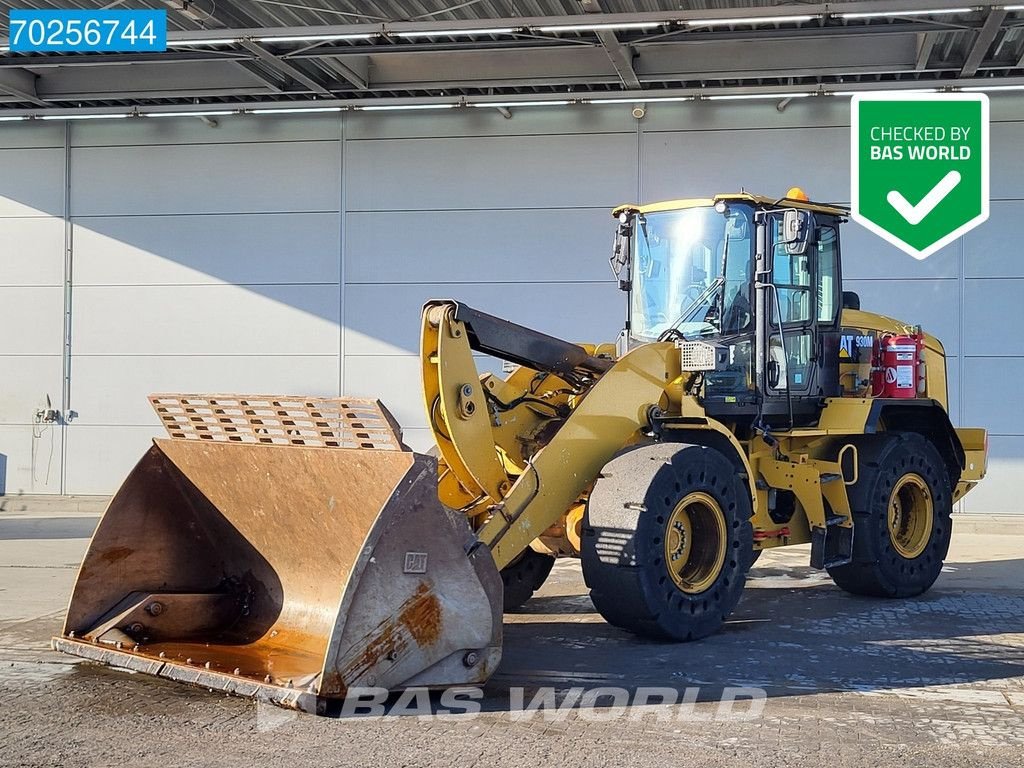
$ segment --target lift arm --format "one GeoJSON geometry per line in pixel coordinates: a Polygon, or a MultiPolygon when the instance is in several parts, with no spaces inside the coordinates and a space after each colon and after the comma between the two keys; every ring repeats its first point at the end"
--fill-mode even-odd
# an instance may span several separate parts
{"type": "Polygon", "coordinates": [[[480,540],[489,547],[499,569],[508,564],[548,527],[557,521],[598,476],[602,467],[624,446],[636,440],[649,425],[648,416],[652,406],[664,405],[667,385],[677,378],[678,357],[669,342],[639,347],[621,358],[596,383],[546,446],[539,451],[504,499],[495,506],[494,513],[479,532],[480,540]]]}
{"type": "Polygon", "coordinates": [[[490,548],[499,569],[508,564],[566,512],[595,479],[606,462],[625,445],[636,440],[647,427],[650,407],[665,405],[667,387],[679,376],[679,359],[671,343],[650,344],[635,349],[617,361],[596,357],[583,348],[474,310],[456,302],[432,302],[424,308],[423,343],[424,389],[428,414],[442,458],[467,492],[464,497],[484,510],[478,537],[490,548]],[[565,417],[533,411],[525,405],[504,421],[490,410],[485,389],[501,386],[490,376],[480,381],[472,354],[476,350],[576,383],[578,393],[551,398],[553,404],[565,403],[565,417]],[[508,457],[514,444],[530,440],[546,425],[553,431],[521,467],[511,467],[508,457]]]}

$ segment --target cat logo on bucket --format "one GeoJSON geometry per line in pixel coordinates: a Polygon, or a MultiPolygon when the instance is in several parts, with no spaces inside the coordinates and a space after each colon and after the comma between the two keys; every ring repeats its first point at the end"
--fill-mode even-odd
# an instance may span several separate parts
{"type": "Polygon", "coordinates": [[[425,552],[405,552],[405,558],[403,572],[407,574],[425,574],[427,571],[427,564],[428,554],[425,552]]]}

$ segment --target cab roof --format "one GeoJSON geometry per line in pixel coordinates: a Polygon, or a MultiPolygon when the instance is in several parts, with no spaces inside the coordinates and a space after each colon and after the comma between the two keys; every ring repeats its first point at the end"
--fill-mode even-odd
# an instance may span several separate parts
{"type": "Polygon", "coordinates": [[[736,193],[722,193],[709,198],[696,198],[680,199],[643,204],[622,204],[613,209],[613,216],[617,216],[623,211],[629,210],[641,213],[650,213],[712,206],[719,201],[742,201],[756,206],[768,208],[801,208],[824,214],[844,216],[850,214],[847,209],[835,205],[785,198],[777,198],[743,192],[736,193]]]}

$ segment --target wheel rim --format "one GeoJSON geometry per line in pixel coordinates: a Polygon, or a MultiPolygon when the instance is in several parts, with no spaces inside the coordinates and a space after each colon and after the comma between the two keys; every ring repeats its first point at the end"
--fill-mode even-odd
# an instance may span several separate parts
{"type": "Polygon", "coordinates": [[[926,482],[917,474],[909,473],[900,478],[891,492],[888,511],[888,526],[891,542],[898,553],[906,559],[912,559],[921,555],[927,547],[931,534],[934,514],[932,497],[926,482]]]}
{"type": "Polygon", "coordinates": [[[669,517],[665,537],[665,560],[667,569],[675,584],[681,591],[690,594],[702,593],[714,583],[722,569],[727,551],[727,529],[725,516],[718,502],[707,493],[694,492],[685,496],[676,506],[669,517]]]}

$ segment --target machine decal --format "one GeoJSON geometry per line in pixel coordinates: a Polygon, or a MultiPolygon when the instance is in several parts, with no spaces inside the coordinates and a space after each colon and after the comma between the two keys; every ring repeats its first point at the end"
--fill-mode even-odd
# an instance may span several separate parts
{"type": "Polygon", "coordinates": [[[407,574],[424,574],[427,570],[427,563],[428,555],[424,552],[406,552],[403,572],[407,574]]]}
{"type": "Polygon", "coordinates": [[[852,362],[858,362],[860,358],[859,355],[859,350],[865,348],[870,350],[873,346],[874,342],[874,338],[872,335],[844,334],[840,337],[839,359],[846,360],[852,362]]]}

